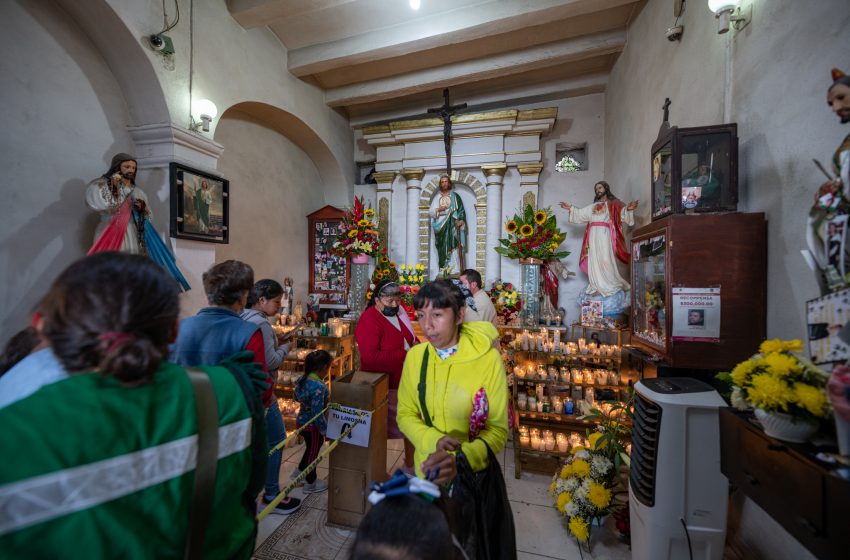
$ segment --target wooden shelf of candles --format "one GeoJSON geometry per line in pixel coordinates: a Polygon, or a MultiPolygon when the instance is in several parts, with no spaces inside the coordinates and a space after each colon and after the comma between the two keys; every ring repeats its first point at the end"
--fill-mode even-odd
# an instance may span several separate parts
{"type": "Polygon", "coordinates": [[[605,409],[612,406],[609,401],[623,401],[628,399],[629,388],[637,379],[639,374],[631,365],[629,354],[619,344],[602,344],[590,343],[583,337],[573,341],[562,340],[565,329],[542,328],[538,331],[505,331],[502,348],[511,382],[514,407],[520,421],[514,431],[515,475],[519,479],[522,468],[551,473],[554,462],[567,455],[574,445],[586,445],[586,432],[596,426],[596,421],[580,419],[593,408],[605,409]]]}

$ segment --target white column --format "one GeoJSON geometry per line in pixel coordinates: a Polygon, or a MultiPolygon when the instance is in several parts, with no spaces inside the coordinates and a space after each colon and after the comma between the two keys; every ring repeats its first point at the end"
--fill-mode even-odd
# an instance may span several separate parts
{"type": "Polygon", "coordinates": [[[421,194],[421,183],[425,173],[424,168],[407,168],[402,170],[401,174],[406,179],[407,197],[407,210],[406,239],[405,264],[417,264],[419,256],[419,201],[421,194]]]}
{"type": "Polygon", "coordinates": [[[484,283],[488,285],[494,281],[501,278],[501,255],[492,249],[498,246],[501,235],[502,217],[503,181],[507,167],[505,163],[498,164],[488,164],[481,167],[486,178],[487,202],[486,246],[484,283]]]}
{"type": "Polygon", "coordinates": [[[539,208],[539,175],[543,167],[543,162],[535,162],[533,163],[523,163],[517,164],[517,168],[521,176],[520,189],[522,200],[521,205],[523,209],[528,202],[536,209],[539,208]]]}
{"type": "Polygon", "coordinates": [[[377,184],[376,191],[376,205],[377,221],[379,233],[379,241],[386,250],[389,256],[392,227],[392,187],[396,173],[395,171],[379,171],[372,174],[377,184]]]}

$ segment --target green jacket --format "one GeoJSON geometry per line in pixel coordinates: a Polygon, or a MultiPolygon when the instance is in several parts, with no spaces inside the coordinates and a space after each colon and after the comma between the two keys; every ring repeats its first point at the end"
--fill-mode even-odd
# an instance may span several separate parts
{"type": "Polygon", "coordinates": [[[408,351],[404,364],[398,395],[397,422],[400,429],[415,447],[414,461],[418,476],[422,476],[420,465],[433,452],[440,438],[446,434],[458,440],[473,469],[479,471],[487,467],[487,451],[483,439],[495,454],[505,447],[507,436],[508,391],[505,372],[500,353],[493,346],[493,341],[499,336],[495,328],[490,322],[470,322],[461,325],[457,353],[442,361],[431,343],[416,345],[408,351]],[[485,426],[475,441],[469,442],[469,419],[473,406],[473,397],[480,388],[485,388],[489,405],[489,415],[485,426]],[[425,401],[433,426],[429,428],[422,419],[418,388],[422,363],[425,351],[429,353],[426,381],[425,401]]]}
{"type": "MultiPolygon", "coordinates": [[[[193,490],[197,425],[192,386],[182,367],[164,361],[149,384],[130,389],[96,373],[82,373],[45,387],[29,397],[0,411],[0,555],[9,558],[183,558],[189,523],[189,506],[193,490]]],[[[255,499],[258,488],[250,488],[256,460],[256,440],[265,435],[251,418],[257,407],[250,374],[221,367],[202,367],[210,375],[219,408],[219,457],[214,501],[206,535],[204,558],[249,558],[253,550],[256,528],[255,499]]]]}

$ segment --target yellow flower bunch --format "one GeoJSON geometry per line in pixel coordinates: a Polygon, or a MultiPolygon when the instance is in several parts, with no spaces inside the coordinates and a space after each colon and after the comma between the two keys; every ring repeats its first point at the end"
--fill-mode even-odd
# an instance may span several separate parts
{"type": "Polygon", "coordinates": [[[506,238],[500,239],[498,247],[493,248],[496,252],[509,258],[516,259],[534,258],[549,261],[569,256],[569,251],[561,251],[557,249],[566,236],[558,229],[556,217],[549,208],[536,210],[531,204],[526,204],[512,217],[508,217],[504,227],[507,234],[506,238]]]}
{"type": "Polygon", "coordinates": [[[631,425],[627,420],[633,417],[633,403],[629,399],[626,403],[612,404],[610,409],[594,408],[582,418],[599,422],[596,430],[588,434],[585,446],[575,445],[553,477],[549,490],[558,511],[567,518],[570,533],[583,543],[589,539],[589,528],[594,520],[619,512],[626,503],[627,490],[618,476],[621,465],[629,465],[626,442],[631,439],[631,425]]]}
{"type": "Polygon", "coordinates": [[[719,373],[718,378],[732,384],[732,404],[742,409],[752,406],[768,412],[781,412],[806,421],[813,421],[826,415],[829,409],[825,389],[828,375],[798,353],[803,349],[803,343],[799,340],[784,341],[779,339],[765,340],[759,347],[759,353],[736,365],[731,372],[719,373]]]}

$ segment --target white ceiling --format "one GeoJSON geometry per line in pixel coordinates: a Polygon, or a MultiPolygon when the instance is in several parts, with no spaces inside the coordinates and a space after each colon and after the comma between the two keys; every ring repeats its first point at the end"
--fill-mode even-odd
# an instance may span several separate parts
{"type": "Polygon", "coordinates": [[[471,111],[605,91],[607,76],[626,42],[626,29],[645,4],[645,0],[422,0],[419,11],[411,10],[408,0],[227,0],[232,15],[245,29],[267,26],[287,48],[287,67],[293,75],[323,88],[327,105],[344,112],[356,126],[424,114],[427,108],[442,105],[442,88],[450,88],[453,104],[467,102],[471,111]]]}

